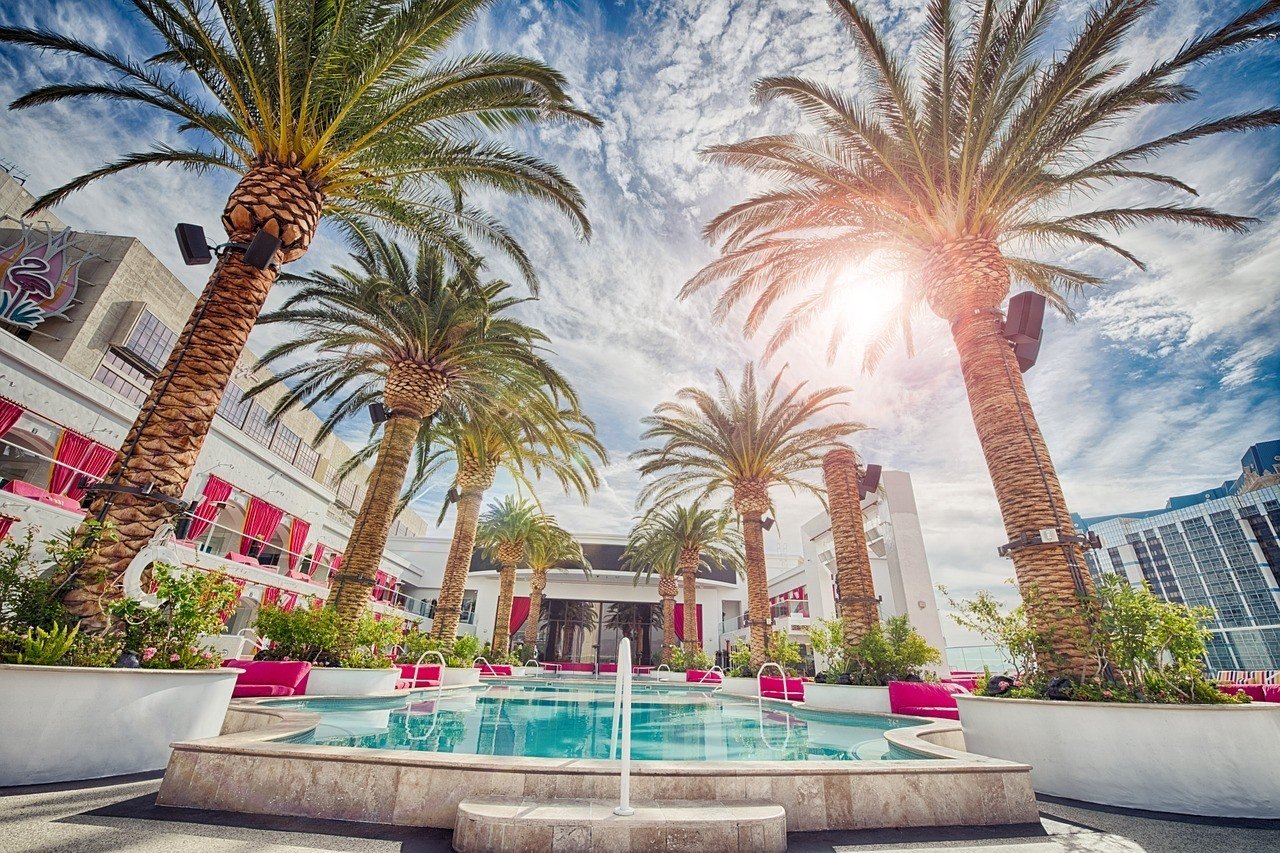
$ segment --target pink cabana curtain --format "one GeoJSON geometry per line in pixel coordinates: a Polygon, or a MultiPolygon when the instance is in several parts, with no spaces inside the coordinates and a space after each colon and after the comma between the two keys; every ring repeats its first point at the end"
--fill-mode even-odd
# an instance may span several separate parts
{"type": "Polygon", "coordinates": [[[21,405],[7,398],[0,397],[0,437],[2,437],[14,426],[25,410],[21,405]]]}
{"type": "MultiPolygon", "coordinates": [[[[684,633],[684,613],[685,605],[681,603],[675,603],[674,608],[675,630],[677,639],[683,642],[685,638],[684,633]]],[[[697,639],[700,644],[703,640],[702,604],[696,604],[695,620],[697,628],[697,639]]]]}
{"type": "Polygon", "coordinates": [[[195,511],[187,532],[187,540],[197,540],[204,535],[218,515],[221,509],[221,504],[229,498],[233,489],[231,484],[213,475],[208,475],[202,494],[202,500],[195,511]]]}
{"type": "Polygon", "coordinates": [[[54,454],[55,464],[50,474],[49,491],[57,495],[65,495],[68,489],[79,475],[76,470],[93,443],[91,439],[70,429],[64,429],[57,443],[54,454]]]}
{"type": "Polygon", "coordinates": [[[7,537],[12,526],[20,518],[10,515],[0,515],[0,541],[7,537]]]}
{"type": "Polygon", "coordinates": [[[306,542],[310,527],[309,523],[295,517],[291,524],[287,548],[288,552],[287,559],[289,571],[294,571],[301,560],[301,554],[306,542]]]}
{"type": "MultiPolygon", "coordinates": [[[[110,447],[97,442],[92,442],[78,466],[87,477],[96,481],[101,480],[106,474],[117,456],[117,451],[110,447]]],[[[83,480],[87,478],[78,475],[73,478],[72,483],[66,494],[74,500],[79,500],[85,495],[85,490],[83,480]]]]}
{"type": "Polygon", "coordinates": [[[284,515],[283,510],[253,495],[250,499],[242,531],[242,535],[238,550],[241,555],[247,555],[253,543],[265,544],[275,533],[284,515]]]}
{"type": "Polygon", "coordinates": [[[371,589],[370,596],[372,600],[381,600],[385,594],[385,587],[387,575],[380,570],[375,573],[374,584],[371,589]]]}
{"type": "Polygon", "coordinates": [[[526,596],[513,596],[509,628],[510,633],[513,637],[529,616],[531,605],[530,597],[526,596]]]}

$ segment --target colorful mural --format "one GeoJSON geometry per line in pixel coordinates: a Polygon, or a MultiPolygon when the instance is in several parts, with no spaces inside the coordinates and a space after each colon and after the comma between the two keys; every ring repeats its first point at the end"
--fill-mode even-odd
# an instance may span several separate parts
{"type": "Polygon", "coordinates": [[[65,317],[65,311],[72,304],[80,283],[78,268],[92,255],[82,251],[74,252],[79,256],[73,259],[74,233],[69,228],[57,233],[47,225],[30,224],[8,217],[0,217],[0,232],[16,229],[17,237],[13,241],[0,235],[0,323],[32,330],[50,317],[65,317]]]}

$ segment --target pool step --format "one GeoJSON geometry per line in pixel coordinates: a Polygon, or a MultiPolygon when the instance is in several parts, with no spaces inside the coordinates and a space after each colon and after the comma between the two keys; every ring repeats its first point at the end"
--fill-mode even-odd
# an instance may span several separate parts
{"type": "Polygon", "coordinates": [[[459,804],[452,847],[461,853],[524,853],[528,851],[602,851],[695,850],[779,853],[786,850],[786,819],[782,806],[758,801],[668,801],[632,803],[635,814],[624,817],[613,814],[617,801],[575,799],[531,800],[493,798],[465,799],[459,804]]]}

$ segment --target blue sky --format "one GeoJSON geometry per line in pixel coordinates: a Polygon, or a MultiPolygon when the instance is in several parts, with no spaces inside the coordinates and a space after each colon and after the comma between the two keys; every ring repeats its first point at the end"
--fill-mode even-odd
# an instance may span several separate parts
{"type": "MultiPolygon", "coordinates": [[[[544,296],[527,314],[550,332],[563,369],[577,383],[613,457],[603,487],[588,507],[546,492],[548,507],[579,531],[623,532],[638,484],[626,457],[637,445],[640,418],[682,385],[710,382],[714,368],[736,371],[763,346],[707,318],[713,294],[677,304],[674,292],[712,254],[698,235],[704,221],[749,191],[751,182],[703,162],[696,152],[705,145],[797,127],[800,117],[780,104],[761,109],[749,97],[752,80],[765,74],[798,73],[857,90],[851,44],[822,3],[804,0],[663,0],[659,3],[499,1],[465,38],[466,46],[499,47],[543,58],[567,73],[578,101],[604,119],[602,129],[553,128],[515,140],[563,166],[584,191],[597,235],[585,245],[544,209],[495,200],[492,206],[521,234],[543,274],[544,296]]],[[[1280,349],[1276,308],[1280,258],[1280,130],[1226,138],[1174,151],[1159,164],[1199,189],[1203,202],[1262,220],[1243,238],[1163,227],[1132,231],[1120,241],[1151,264],[1145,273],[1087,251],[1057,256],[1104,275],[1107,288],[1076,301],[1079,323],[1050,319],[1039,363],[1026,378],[1072,510],[1085,516],[1149,507],[1233,475],[1246,445],[1280,435],[1280,349]]],[[[872,377],[861,374],[856,347],[830,368],[822,357],[825,331],[818,329],[779,358],[794,378],[852,386],[850,413],[874,429],[856,440],[866,459],[912,473],[934,578],[959,592],[1000,587],[1012,567],[994,554],[1003,532],[962,389],[953,346],[941,321],[928,320],[915,359],[895,350],[872,377]]],[[[174,140],[174,127],[158,116],[86,103],[6,114],[0,125],[0,156],[30,173],[28,186],[38,192],[153,139],[174,140]]],[[[231,178],[197,178],[175,171],[145,171],[106,182],[74,197],[56,212],[77,227],[137,235],[195,290],[202,272],[180,266],[171,237],[175,220],[216,224],[231,178]]],[[[1101,145],[1120,145],[1134,133],[1193,123],[1198,115],[1274,105],[1280,52],[1275,45],[1220,61],[1190,79],[1206,93],[1198,104],[1145,115],[1101,145]]],[[[0,20],[54,26],[101,44],[144,52],[148,40],[121,3],[44,1],[0,8],[0,20]]],[[[1244,4],[1168,0],[1130,49],[1139,63],[1244,4]]],[[[61,59],[0,50],[0,100],[45,80],[66,78],[61,59]]],[[[909,46],[923,19],[921,1],[866,2],[897,46],[909,46]]],[[[800,525],[818,505],[782,493],[773,550],[797,551],[800,525]]],[[[327,265],[343,258],[343,245],[325,234],[303,264],[327,265]]],[[[859,303],[860,315],[875,315],[888,301],[872,292],[859,303]]],[[[1065,1],[1061,28],[1071,29],[1086,4],[1065,1]]],[[[259,352],[271,341],[263,329],[251,341],[259,352]]],[[[434,518],[433,493],[422,506],[434,518]]]]}

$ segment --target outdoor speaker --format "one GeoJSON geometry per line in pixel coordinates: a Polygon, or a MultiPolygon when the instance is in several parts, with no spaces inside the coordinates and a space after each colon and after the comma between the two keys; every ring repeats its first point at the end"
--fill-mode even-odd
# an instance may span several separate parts
{"type": "Polygon", "coordinates": [[[210,263],[213,257],[202,227],[196,224],[180,223],[175,227],[175,232],[179,246],[180,252],[186,265],[204,265],[210,263]]]}
{"type": "Polygon", "coordinates": [[[263,230],[259,230],[244,252],[244,263],[259,269],[266,269],[279,249],[281,242],[279,238],[263,230]]]}
{"type": "Polygon", "coordinates": [[[1014,343],[1014,351],[1018,364],[1020,372],[1024,373],[1036,363],[1041,342],[1037,340],[1024,342],[1019,341],[1014,343]]]}
{"type": "Polygon", "coordinates": [[[1004,337],[1016,344],[1035,342],[1040,341],[1046,303],[1045,296],[1033,291],[1026,291],[1013,296],[1010,300],[1004,327],[1004,337]]]}
{"type": "Polygon", "coordinates": [[[869,494],[875,491],[878,487],[882,469],[882,466],[875,464],[868,464],[860,482],[859,489],[860,499],[864,499],[869,494]]]}
{"type": "Polygon", "coordinates": [[[371,422],[375,425],[380,424],[386,421],[388,417],[385,407],[381,402],[374,402],[369,405],[368,409],[371,422]]]}

